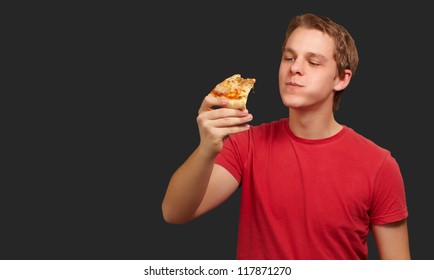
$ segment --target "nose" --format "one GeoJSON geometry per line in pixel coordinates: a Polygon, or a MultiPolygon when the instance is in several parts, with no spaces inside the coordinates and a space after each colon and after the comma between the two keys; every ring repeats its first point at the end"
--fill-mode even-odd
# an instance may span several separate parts
{"type": "Polygon", "coordinates": [[[297,73],[302,75],[303,73],[303,64],[302,60],[297,58],[296,60],[295,58],[290,67],[290,69],[291,73],[296,74],[298,74],[297,73]]]}

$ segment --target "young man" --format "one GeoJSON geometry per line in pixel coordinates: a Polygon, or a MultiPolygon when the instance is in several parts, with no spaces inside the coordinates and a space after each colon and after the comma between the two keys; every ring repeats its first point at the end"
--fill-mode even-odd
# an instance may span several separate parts
{"type": "Polygon", "coordinates": [[[185,223],[211,210],[223,202],[241,185],[241,198],[237,254],[237,259],[367,259],[367,235],[372,229],[380,259],[410,259],[410,254],[406,219],[408,215],[403,181],[398,165],[388,150],[382,148],[335,120],[334,113],[338,108],[342,93],[349,83],[358,66],[358,54],[354,41],[346,29],[327,18],[309,14],[293,17],[289,24],[282,50],[282,57],[279,73],[279,85],[282,102],[289,108],[289,117],[252,127],[247,124],[253,117],[248,111],[225,108],[225,100],[206,96],[202,102],[197,119],[201,142],[191,155],[172,176],[162,203],[163,217],[169,223],[185,223]]]}

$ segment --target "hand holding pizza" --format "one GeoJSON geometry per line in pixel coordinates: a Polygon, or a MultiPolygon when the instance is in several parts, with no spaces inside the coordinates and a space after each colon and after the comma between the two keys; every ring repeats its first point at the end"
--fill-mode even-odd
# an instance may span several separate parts
{"type": "Polygon", "coordinates": [[[197,119],[201,139],[200,146],[206,151],[214,155],[219,153],[223,146],[223,142],[224,138],[231,134],[238,133],[249,129],[247,122],[251,121],[253,117],[246,108],[247,97],[256,80],[254,79],[243,79],[238,73],[226,79],[215,87],[204,99],[201,105],[197,119]],[[217,107],[219,109],[213,109],[217,107]]]}

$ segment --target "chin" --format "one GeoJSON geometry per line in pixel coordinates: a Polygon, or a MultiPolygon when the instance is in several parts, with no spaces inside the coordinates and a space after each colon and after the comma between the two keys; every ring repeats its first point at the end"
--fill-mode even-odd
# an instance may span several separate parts
{"type": "Polygon", "coordinates": [[[285,96],[283,96],[282,98],[281,96],[282,102],[286,107],[294,109],[300,108],[304,105],[303,104],[296,100],[295,101],[293,97],[285,96]]]}

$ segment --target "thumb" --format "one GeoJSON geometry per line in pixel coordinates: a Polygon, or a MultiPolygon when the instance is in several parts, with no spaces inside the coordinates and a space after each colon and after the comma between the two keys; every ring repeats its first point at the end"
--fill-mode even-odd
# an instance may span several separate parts
{"type": "Polygon", "coordinates": [[[228,102],[226,98],[221,98],[210,95],[208,95],[204,100],[204,101],[202,105],[202,109],[217,109],[221,107],[225,107],[226,106],[228,102]]]}

